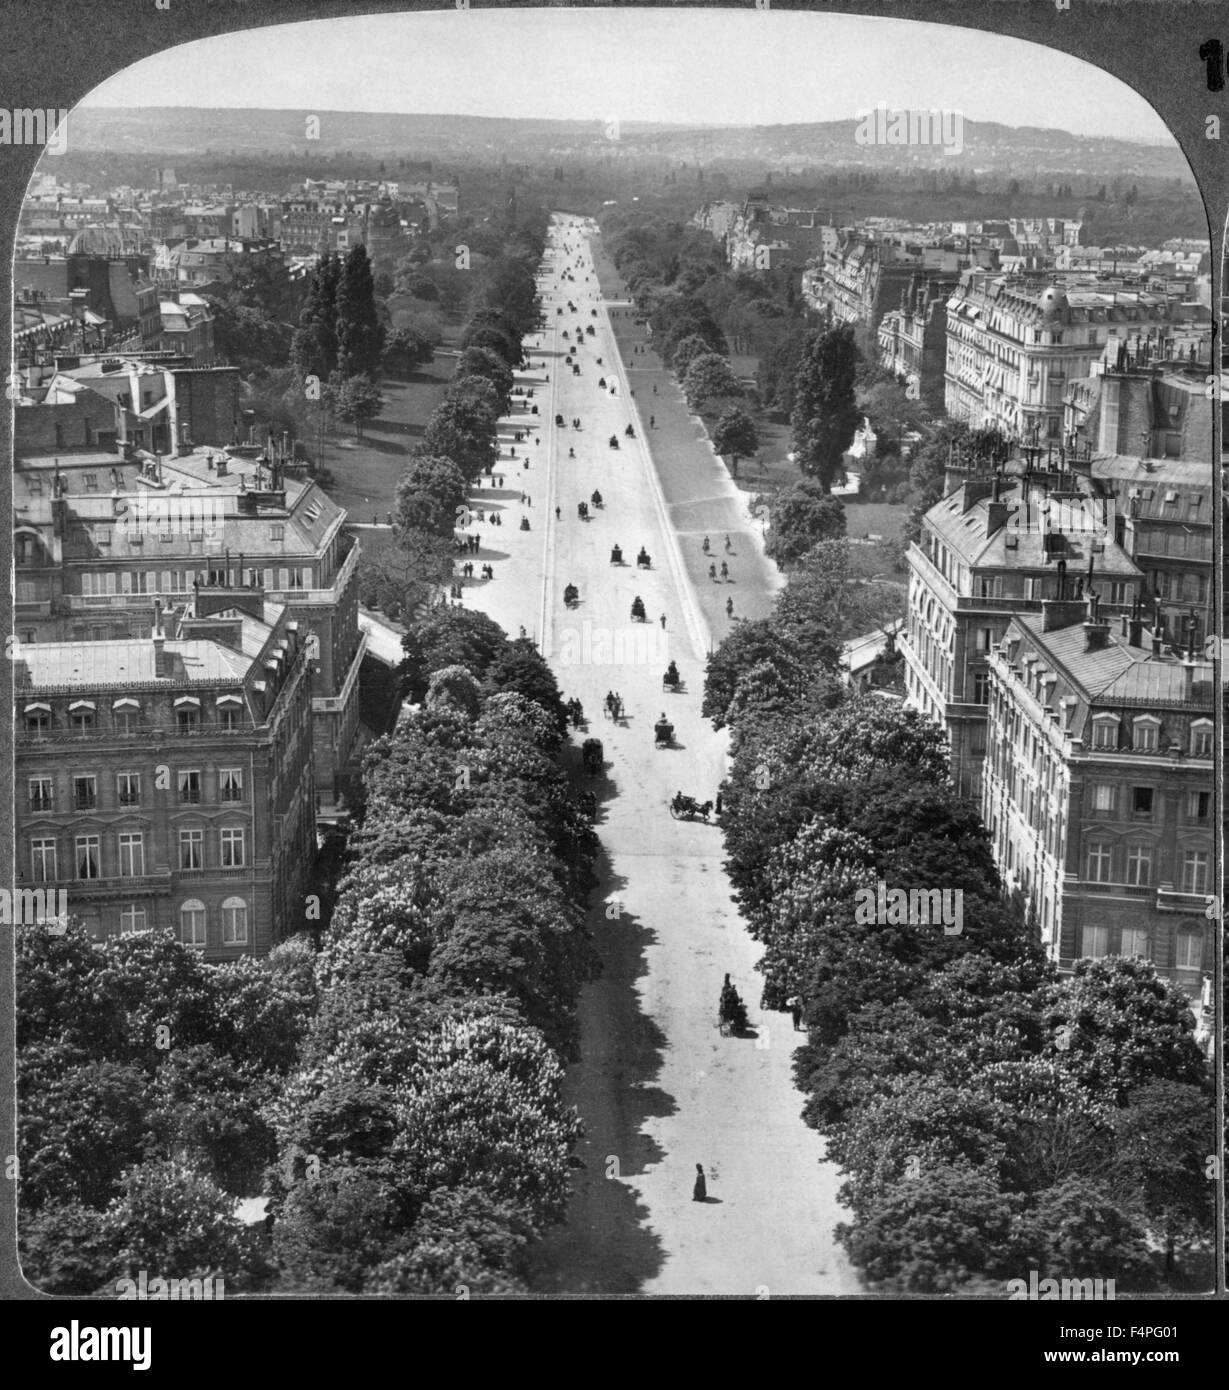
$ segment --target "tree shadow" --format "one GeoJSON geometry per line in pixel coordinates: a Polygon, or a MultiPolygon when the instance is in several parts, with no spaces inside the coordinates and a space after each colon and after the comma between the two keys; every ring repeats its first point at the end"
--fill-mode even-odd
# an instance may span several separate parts
{"type": "Polygon", "coordinates": [[[627,881],[615,873],[604,851],[593,865],[600,885],[588,921],[601,962],[602,976],[583,990],[579,1008],[582,1061],[568,1068],[564,1098],[577,1107],[586,1129],[576,1151],[584,1166],[573,1171],[566,1225],[551,1230],[528,1252],[529,1282],[533,1292],[612,1295],[636,1293],[659,1272],[665,1260],[660,1239],[647,1224],[649,1210],[622,1178],[643,1173],[664,1159],[664,1150],[644,1132],[647,1121],[677,1113],[675,1100],[654,1083],[662,1065],[665,1037],[658,1025],[643,1013],[636,983],[647,974],[647,951],[657,934],[621,908],[612,920],[606,907],[620,899],[627,881]]]}

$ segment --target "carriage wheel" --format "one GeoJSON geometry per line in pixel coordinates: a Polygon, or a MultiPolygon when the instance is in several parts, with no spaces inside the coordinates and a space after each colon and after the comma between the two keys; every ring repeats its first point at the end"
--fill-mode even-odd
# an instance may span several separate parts
{"type": "Polygon", "coordinates": [[[671,801],[669,804],[670,815],[677,820],[679,817],[679,813],[671,801]]]}

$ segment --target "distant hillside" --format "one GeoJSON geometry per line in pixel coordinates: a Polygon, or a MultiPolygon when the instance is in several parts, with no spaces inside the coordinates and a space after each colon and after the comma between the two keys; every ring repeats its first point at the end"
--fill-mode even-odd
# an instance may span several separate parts
{"type": "Polygon", "coordinates": [[[663,159],[685,163],[757,162],[781,170],[808,165],[853,166],[882,169],[931,165],[992,170],[1005,169],[1085,175],[1175,178],[1186,174],[1186,163],[1175,145],[1146,145],[1122,140],[1078,136],[1059,130],[964,122],[962,154],[954,155],[932,146],[881,146],[856,143],[856,120],[792,125],[710,127],[625,122],[611,140],[605,122],[285,110],[169,108],[83,108],[72,114],[70,141],[76,151],[158,155],[206,154],[259,156],[365,154],[456,162],[531,162],[564,158],[663,159]],[[307,116],[319,118],[319,139],[306,139],[307,116]]]}

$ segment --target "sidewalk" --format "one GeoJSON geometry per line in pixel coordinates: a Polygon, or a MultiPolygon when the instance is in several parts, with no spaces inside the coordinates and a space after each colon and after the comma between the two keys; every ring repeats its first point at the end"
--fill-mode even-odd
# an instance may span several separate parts
{"type": "Polygon", "coordinates": [[[606,301],[624,301],[611,311],[611,324],[643,424],[670,520],[677,535],[687,571],[715,640],[720,641],[731,625],[724,608],[728,597],[734,600],[734,618],[766,618],[785,579],[764,553],[762,527],[750,514],[751,495],[741,491],[723,461],[715,454],[701,420],[690,412],[675,378],[652,349],[646,327],[635,323],[629,294],[598,237],[591,242],[597,274],[606,301]],[[711,581],[709,564],[729,564],[731,582],[711,581]],[[711,544],[711,556],[705,556],[700,545],[707,534],[711,544]],[[729,535],[733,551],[724,551],[724,536],[729,535]],[[648,429],[649,415],[655,418],[655,428],[648,429]]]}

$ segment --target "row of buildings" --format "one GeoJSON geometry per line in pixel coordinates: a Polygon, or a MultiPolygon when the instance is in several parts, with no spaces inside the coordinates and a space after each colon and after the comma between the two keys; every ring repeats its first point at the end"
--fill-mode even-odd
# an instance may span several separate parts
{"type": "Polygon", "coordinates": [[[15,402],[14,532],[17,861],[21,883],[66,890],[69,910],[101,934],[168,926],[211,959],[261,951],[313,919],[308,891],[318,825],[340,814],[363,739],[358,685],[366,644],[358,623],[358,547],[339,508],[309,479],[293,475],[284,440],[242,446],[237,369],[200,367],[180,357],[85,357],[60,358],[41,381],[24,383],[15,402]]]}
{"type": "Polygon", "coordinates": [[[994,472],[953,459],[945,495],[924,517],[921,540],[909,550],[908,618],[901,638],[908,701],[948,732],[953,782],[980,807],[1004,881],[1027,901],[1045,948],[1063,968],[1083,956],[1142,955],[1194,996],[1202,994],[1212,964],[1213,928],[1203,911],[1212,883],[1215,709],[1223,694],[1214,682],[1213,587],[1226,577],[1213,569],[1215,514],[1211,465],[1095,452],[1055,460],[1034,448],[994,472]]]}
{"type": "MultiPolygon", "coordinates": [[[[1080,223],[1041,217],[922,226],[881,218],[826,233],[801,270],[804,298],[825,323],[854,323],[930,414],[997,429],[1009,443],[995,461],[953,450],[942,499],[924,516],[920,541],[909,548],[907,612],[902,624],[846,645],[847,680],[862,689],[902,696],[948,734],[953,782],[980,808],[1004,882],[1025,902],[1039,939],[1061,969],[1082,957],[1139,954],[1188,992],[1207,1036],[1215,927],[1204,912],[1213,884],[1216,710],[1214,592],[1228,572],[1216,566],[1212,409],[1207,390],[1213,344],[1206,243],[1176,240],[1154,249],[1089,247],[1080,223]]],[[[770,268],[753,247],[771,241],[777,221],[750,201],[706,207],[696,218],[748,269],[770,268]]]]}

